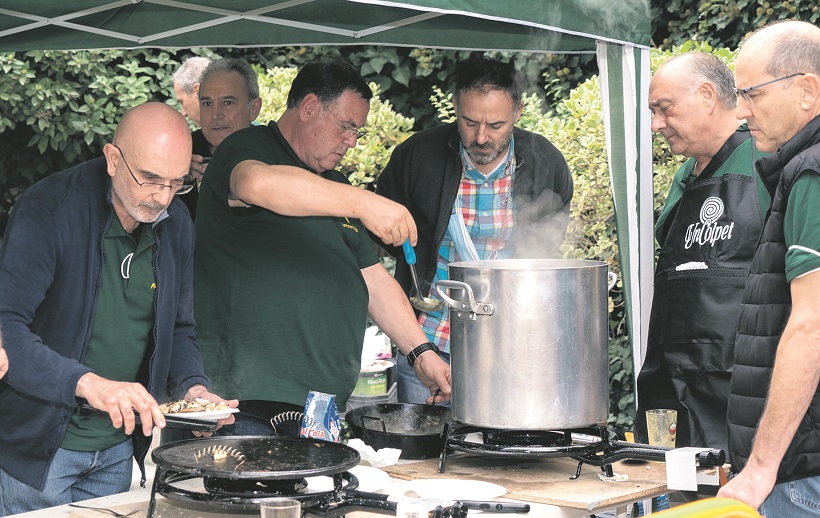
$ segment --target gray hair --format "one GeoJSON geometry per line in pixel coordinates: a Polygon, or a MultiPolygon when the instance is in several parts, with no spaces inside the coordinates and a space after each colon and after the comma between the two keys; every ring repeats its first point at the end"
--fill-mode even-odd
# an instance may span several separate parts
{"type": "MultiPolygon", "coordinates": [[[[771,57],[765,68],[765,72],[774,77],[780,77],[800,73],[811,73],[820,75],[820,38],[810,36],[805,30],[806,26],[797,25],[782,29],[781,34],[776,37],[773,42],[771,57]]],[[[777,24],[773,23],[768,25],[764,28],[777,24]]],[[[788,22],[787,19],[778,23],[788,22]]]]}
{"type": "Polygon", "coordinates": [[[194,85],[200,81],[200,77],[207,66],[211,63],[210,59],[203,57],[193,57],[185,61],[174,74],[173,79],[176,85],[188,94],[192,94],[194,90],[194,85]]]}
{"type": "Polygon", "coordinates": [[[735,84],[734,75],[722,59],[705,52],[691,52],[674,57],[667,61],[664,65],[674,61],[682,60],[680,73],[689,79],[691,85],[694,90],[703,82],[708,82],[714,85],[721,105],[728,109],[735,109],[737,104],[737,95],[735,91],[735,84]]]}
{"type": "Polygon", "coordinates": [[[244,79],[249,102],[259,97],[259,88],[257,75],[253,68],[245,60],[230,58],[225,58],[212,62],[204,71],[199,80],[200,84],[204,83],[209,76],[220,73],[235,72],[240,74],[244,79]]]}

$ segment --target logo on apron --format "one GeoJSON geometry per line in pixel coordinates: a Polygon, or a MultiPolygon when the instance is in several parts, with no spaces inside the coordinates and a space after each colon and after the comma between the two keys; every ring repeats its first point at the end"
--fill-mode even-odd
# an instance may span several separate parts
{"type": "Polygon", "coordinates": [[[700,223],[690,224],[687,228],[685,236],[685,248],[689,249],[695,244],[702,246],[709,243],[713,248],[717,241],[731,239],[735,222],[725,225],[718,225],[717,221],[724,212],[724,203],[719,197],[709,197],[704,202],[700,211],[700,223]]]}

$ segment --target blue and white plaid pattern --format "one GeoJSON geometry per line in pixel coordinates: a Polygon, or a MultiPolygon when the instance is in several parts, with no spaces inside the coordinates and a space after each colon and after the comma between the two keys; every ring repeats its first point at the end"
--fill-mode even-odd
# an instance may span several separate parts
{"type": "MultiPolygon", "coordinates": [[[[462,178],[453,211],[459,211],[469,234],[481,259],[505,259],[511,256],[512,250],[509,246],[515,238],[513,214],[512,184],[515,167],[514,144],[511,140],[509,151],[505,159],[488,177],[484,177],[475,167],[462,147],[461,151],[462,163],[464,164],[462,178]]],[[[450,352],[450,330],[449,311],[446,307],[440,312],[420,313],[419,323],[430,341],[436,345],[444,352],[450,352]]],[[[439,280],[448,278],[447,271],[447,263],[469,259],[459,257],[448,229],[443,239],[438,253],[437,268],[433,280],[433,285],[439,280]]],[[[429,296],[439,299],[438,295],[431,286],[429,296]]]]}

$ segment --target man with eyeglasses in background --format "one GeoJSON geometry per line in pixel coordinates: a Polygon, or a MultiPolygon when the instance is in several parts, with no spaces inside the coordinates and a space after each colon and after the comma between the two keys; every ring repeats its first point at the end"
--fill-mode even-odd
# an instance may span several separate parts
{"type": "Polygon", "coordinates": [[[804,22],[788,21],[767,26],[753,33],[740,49],[735,68],[738,98],[737,118],[746,119],[759,151],[773,153],[755,164],[773,198],[751,266],[739,316],[728,408],[729,443],[733,472],[739,472],[717,495],[741,500],[770,517],[820,516],[820,313],[820,28],[804,22]]]}
{"type": "Polygon", "coordinates": [[[250,65],[242,59],[224,58],[210,63],[202,72],[197,85],[197,90],[201,128],[191,133],[193,145],[190,172],[196,187],[180,197],[187,206],[192,218],[195,219],[199,186],[208,164],[216,149],[226,137],[236,131],[249,127],[258,116],[262,105],[256,73],[250,65]]]}
{"type": "Polygon", "coordinates": [[[174,195],[185,190],[191,154],[190,130],[182,115],[163,103],[145,103],[126,112],[101,157],[49,176],[27,189],[15,205],[0,253],[0,328],[12,368],[0,385],[0,515],[13,514],[122,492],[130,489],[134,456],[145,480],[144,463],[154,426],[166,426],[157,402],[185,397],[224,401],[210,391],[195,338],[193,312],[193,228],[183,205],[174,195]],[[110,419],[80,416],[75,410],[83,402],[108,413],[110,419]],[[134,422],[138,412],[142,427],[134,422]]]}
{"type": "MultiPolygon", "coordinates": [[[[416,240],[415,224],[405,207],[352,185],[335,167],[363,134],[372,92],[359,72],[342,59],[327,58],[309,63],[300,70],[290,88],[286,110],[278,122],[243,129],[227,137],[218,147],[201,187],[196,229],[197,245],[195,265],[197,329],[205,365],[216,390],[241,400],[237,422],[220,432],[240,435],[273,434],[270,419],[284,411],[302,411],[310,390],[334,394],[342,411],[359,377],[364,334],[368,314],[405,354],[427,341],[400,286],[381,265],[366,228],[393,244],[416,240]]],[[[449,397],[449,366],[433,353],[421,354],[416,364],[419,375],[442,390],[439,400],[449,397]]],[[[290,422],[289,434],[298,433],[298,423],[290,422]]]]}

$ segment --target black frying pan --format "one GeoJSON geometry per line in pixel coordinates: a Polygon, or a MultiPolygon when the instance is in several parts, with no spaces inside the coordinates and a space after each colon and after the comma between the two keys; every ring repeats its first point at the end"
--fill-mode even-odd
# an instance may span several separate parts
{"type": "Polygon", "coordinates": [[[438,457],[444,445],[443,430],[451,415],[450,408],[431,405],[397,403],[371,405],[353,409],[346,413],[345,419],[356,437],[375,449],[388,447],[402,449],[401,457],[407,459],[425,459],[438,457]]]}

